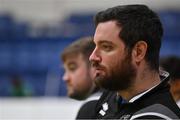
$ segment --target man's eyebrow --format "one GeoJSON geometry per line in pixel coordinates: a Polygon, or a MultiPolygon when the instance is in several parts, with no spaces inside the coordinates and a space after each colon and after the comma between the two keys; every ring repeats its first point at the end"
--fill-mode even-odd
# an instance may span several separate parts
{"type": "Polygon", "coordinates": [[[67,61],[63,63],[67,65],[71,64],[75,64],[76,62],[72,60],[67,60],[67,61]]]}
{"type": "Polygon", "coordinates": [[[104,40],[102,40],[97,43],[99,44],[105,44],[103,43],[108,44],[114,45],[113,44],[111,41],[104,40]]]}
{"type": "Polygon", "coordinates": [[[74,61],[69,61],[67,64],[67,65],[76,64],[76,62],[74,61]]]}

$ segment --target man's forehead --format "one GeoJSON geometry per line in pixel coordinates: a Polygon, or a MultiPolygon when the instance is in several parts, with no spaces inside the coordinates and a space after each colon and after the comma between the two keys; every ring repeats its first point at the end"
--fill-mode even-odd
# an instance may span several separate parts
{"type": "Polygon", "coordinates": [[[121,30],[121,26],[120,28],[116,23],[116,21],[107,21],[109,22],[105,22],[99,23],[99,24],[96,29],[94,36],[94,41],[97,45],[97,41],[98,43],[101,42],[102,44],[102,41],[112,42],[112,40],[114,40],[118,38],[119,38],[119,34],[121,30]]]}
{"type": "Polygon", "coordinates": [[[78,61],[83,58],[83,55],[80,53],[75,53],[77,54],[73,54],[66,56],[66,58],[64,63],[74,62],[78,61]]]}

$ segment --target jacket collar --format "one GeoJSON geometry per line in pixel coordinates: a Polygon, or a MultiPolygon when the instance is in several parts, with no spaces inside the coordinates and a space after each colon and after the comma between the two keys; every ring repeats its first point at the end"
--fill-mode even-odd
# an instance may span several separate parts
{"type": "Polygon", "coordinates": [[[162,85],[163,87],[165,83],[166,84],[168,82],[169,78],[169,73],[165,71],[160,70],[159,73],[161,81],[160,83],[143,92],[144,93],[141,93],[135,96],[128,101],[128,103],[132,103],[137,100],[144,96],[144,95],[148,94],[157,89],[162,87],[162,85]]]}

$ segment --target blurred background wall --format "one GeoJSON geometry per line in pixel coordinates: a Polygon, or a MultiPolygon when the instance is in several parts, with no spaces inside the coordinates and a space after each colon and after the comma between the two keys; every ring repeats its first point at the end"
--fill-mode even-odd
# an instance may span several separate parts
{"type": "MultiPolygon", "coordinates": [[[[0,98],[0,116],[4,119],[9,116],[8,112],[11,108],[8,103],[19,106],[18,99],[13,97],[20,97],[26,102],[21,102],[27,105],[31,105],[32,101],[28,101],[29,99],[49,99],[49,101],[45,100],[45,105],[51,106],[52,98],[60,98],[56,105],[53,107],[46,107],[50,111],[54,110],[59,113],[62,113],[62,109],[68,106],[67,113],[64,117],[69,115],[70,119],[72,105],[77,109],[80,103],[75,104],[61,104],[65,101],[70,99],[63,99],[66,95],[66,89],[65,84],[62,80],[63,69],[60,59],[60,53],[66,46],[78,38],[85,36],[93,35],[94,31],[93,16],[99,11],[116,5],[129,4],[136,4],[141,3],[147,5],[158,13],[162,21],[165,30],[161,52],[161,56],[175,55],[180,56],[180,23],[179,25],[180,17],[180,0],[112,0],[0,0],[0,98]],[[3,102],[8,99],[9,102],[3,102]],[[55,109],[59,105],[59,109],[55,109]]],[[[25,112],[31,112],[35,109],[29,109],[25,112]]],[[[23,108],[19,110],[23,113],[23,108]]],[[[40,111],[39,107],[35,110],[40,111]]],[[[15,111],[12,110],[11,116],[15,111]]],[[[33,101],[38,104],[39,102],[33,101]]],[[[49,111],[45,111],[45,113],[49,111]]]]}

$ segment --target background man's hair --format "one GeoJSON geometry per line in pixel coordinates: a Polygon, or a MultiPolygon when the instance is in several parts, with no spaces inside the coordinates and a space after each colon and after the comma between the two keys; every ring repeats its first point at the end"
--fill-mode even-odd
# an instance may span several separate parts
{"type": "Polygon", "coordinates": [[[89,57],[90,55],[93,51],[95,47],[95,43],[94,45],[93,38],[91,37],[85,37],[81,38],[72,43],[64,49],[64,50],[61,55],[61,58],[64,63],[67,59],[72,57],[73,56],[77,56],[78,54],[82,54],[84,58],[86,61],[87,62],[89,63],[89,57]]]}

